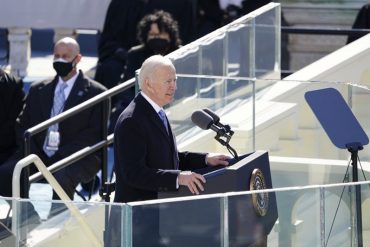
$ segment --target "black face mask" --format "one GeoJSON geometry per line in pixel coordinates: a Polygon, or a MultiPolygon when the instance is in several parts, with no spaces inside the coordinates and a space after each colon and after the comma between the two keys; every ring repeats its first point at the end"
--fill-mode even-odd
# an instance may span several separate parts
{"type": "Polygon", "coordinates": [[[70,62],[60,61],[58,58],[58,60],[53,62],[53,67],[55,70],[58,76],[63,77],[67,76],[72,70],[74,67],[73,63],[74,59],[70,62]]]}
{"type": "Polygon", "coordinates": [[[167,51],[168,53],[170,43],[169,42],[167,39],[159,38],[152,38],[154,39],[149,39],[147,42],[147,46],[156,54],[158,54],[165,55],[167,51]]]}

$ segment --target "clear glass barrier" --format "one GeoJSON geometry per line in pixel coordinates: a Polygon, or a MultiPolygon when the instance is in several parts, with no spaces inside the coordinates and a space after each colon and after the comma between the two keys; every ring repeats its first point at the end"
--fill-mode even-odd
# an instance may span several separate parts
{"type": "MultiPolygon", "coordinates": [[[[229,232],[230,246],[247,246],[253,243],[262,243],[266,241],[268,246],[344,246],[350,246],[357,238],[357,227],[355,210],[356,206],[354,190],[356,186],[348,185],[336,185],[334,186],[293,189],[292,188],[274,192],[268,193],[232,196],[229,197],[229,232]],[[268,202],[267,213],[262,217],[258,205],[254,201],[254,197],[258,200],[264,200],[268,202]],[[276,206],[277,212],[274,212],[274,200],[276,196],[276,206]],[[277,217],[276,221],[273,220],[277,217]]],[[[363,206],[369,202],[369,184],[360,186],[363,201],[362,208],[362,215],[367,215],[370,209],[363,206]]],[[[368,231],[367,222],[362,225],[364,240],[367,240],[366,233],[368,231]]]]}
{"type": "MultiPolygon", "coordinates": [[[[337,184],[337,185],[294,188],[266,191],[262,193],[252,192],[229,193],[222,195],[178,198],[170,200],[164,200],[142,203],[131,203],[132,220],[131,224],[132,236],[132,246],[178,246],[249,246],[254,243],[258,246],[291,246],[341,246],[345,247],[350,246],[353,241],[357,241],[357,230],[359,226],[356,221],[355,185],[351,184],[337,184]]],[[[356,187],[361,190],[362,204],[362,216],[369,215],[370,191],[369,182],[356,187]]],[[[368,242],[369,238],[367,233],[370,229],[364,217],[362,225],[364,247],[368,242]]]]}
{"type": "Polygon", "coordinates": [[[14,246],[15,242],[15,237],[13,233],[12,234],[11,223],[11,213],[10,206],[12,202],[10,199],[0,197],[0,244],[4,244],[4,246],[14,246]]]}
{"type": "MultiPolygon", "coordinates": [[[[166,199],[109,206],[103,203],[73,203],[79,210],[88,226],[103,246],[190,246],[242,246],[265,243],[269,246],[350,246],[358,240],[358,229],[362,229],[362,239],[365,247],[369,245],[370,227],[366,219],[370,213],[370,187],[369,182],[362,182],[360,186],[353,183],[268,190],[259,192],[255,190],[242,192],[166,199]],[[356,214],[357,202],[362,202],[362,224],[358,223],[356,214]],[[355,189],[359,189],[361,200],[356,199],[355,189]]],[[[10,228],[1,228],[0,234],[2,243],[10,243],[13,247],[17,238],[23,236],[21,243],[30,246],[56,246],[63,239],[63,246],[94,246],[93,240],[88,235],[75,216],[71,216],[71,211],[62,211],[54,216],[43,219],[38,224],[27,205],[31,202],[21,200],[17,206],[23,205],[24,209],[18,213],[20,224],[14,235],[10,232],[10,228]],[[27,207],[28,220],[23,220],[27,207]]],[[[2,209],[12,202],[9,200],[1,204],[2,209]]],[[[1,214],[1,227],[7,219],[1,214]]],[[[36,203],[31,201],[32,206],[36,203]]]]}
{"type": "MultiPolygon", "coordinates": [[[[282,187],[302,185],[335,183],[339,181],[336,176],[341,176],[345,171],[351,153],[346,149],[340,149],[333,144],[308,104],[305,99],[305,93],[309,91],[327,88],[335,88],[341,95],[354,114],[365,133],[369,133],[370,119],[368,108],[370,104],[369,88],[345,83],[334,82],[271,80],[244,80],[239,78],[223,77],[194,77],[182,75],[177,79],[179,88],[190,81],[197,85],[187,94],[177,94],[173,103],[167,109],[169,119],[176,134],[179,150],[186,151],[201,151],[221,153],[228,153],[227,149],[215,140],[216,133],[211,130],[203,130],[192,123],[191,116],[194,111],[199,109],[208,108],[215,112],[220,118],[221,123],[229,125],[234,132],[229,144],[241,155],[258,150],[268,150],[272,167],[272,173],[279,177],[285,177],[275,181],[274,187],[282,187]],[[289,177],[289,171],[296,171],[300,173],[305,170],[300,179],[289,177]],[[320,166],[316,163],[325,163],[328,165],[320,166]]],[[[368,163],[370,154],[368,146],[358,152],[364,168],[368,169],[368,163]]],[[[333,109],[334,114],[341,109],[333,109]]],[[[365,172],[365,177],[370,177],[370,175],[365,172]]],[[[365,180],[362,175],[359,180],[365,180]]],[[[348,131],[352,131],[350,125],[348,131]]]]}
{"type": "Polygon", "coordinates": [[[255,47],[254,46],[255,54],[254,60],[255,62],[255,78],[272,79],[280,79],[280,51],[281,47],[280,42],[280,9],[278,8],[267,11],[264,13],[255,17],[254,19],[255,27],[255,35],[254,39],[255,47]]]}
{"type": "Polygon", "coordinates": [[[215,198],[196,200],[179,200],[175,202],[167,203],[147,203],[140,205],[140,203],[132,203],[131,212],[132,210],[132,246],[221,246],[222,238],[221,208],[222,207],[221,198],[215,198]]]}
{"type": "Polygon", "coordinates": [[[7,200],[0,198],[0,245],[4,243],[10,243],[3,246],[7,246],[64,246],[120,246],[123,241],[123,236],[121,233],[121,224],[126,221],[124,212],[125,204],[111,204],[95,202],[68,202],[68,209],[65,203],[57,201],[13,200],[7,200]],[[10,211],[10,206],[14,209],[10,211]],[[14,213],[16,213],[16,217],[14,219],[14,213]]]}
{"type": "MultiPolygon", "coordinates": [[[[204,131],[192,123],[191,118],[192,113],[198,109],[208,108],[217,114],[222,117],[223,122],[230,125],[236,133],[241,121],[245,123],[243,127],[251,136],[253,125],[253,100],[253,84],[249,80],[237,79],[230,79],[222,77],[203,77],[179,76],[177,85],[179,89],[175,95],[175,100],[170,106],[166,108],[167,114],[171,122],[171,125],[176,135],[178,145],[181,150],[195,151],[200,150],[211,152],[227,152],[225,148],[215,141],[210,141],[214,136],[214,132],[208,131],[204,131]],[[192,90],[185,93],[182,89],[184,84],[189,85],[191,82],[193,86],[192,90]],[[231,114],[235,109],[239,109],[238,119],[233,118],[231,114]]],[[[244,146],[252,147],[252,140],[250,136],[245,138],[244,146]]],[[[237,132],[233,139],[239,139],[237,132]]]]}
{"type": "MultiPolygon", "coordinates": [[[[280,6],[277,4],[269,4],[260,9],[249,14],[207,35],[181,48],[168,55],[174,62],[178,74],[199,75],[226,76],[248,77],[263,76],[264,78],[275,79],[280,78],[280,20],[279,16],[280,6]]],[[[193,84],[187,85],[190,89],[193,84]]]]}

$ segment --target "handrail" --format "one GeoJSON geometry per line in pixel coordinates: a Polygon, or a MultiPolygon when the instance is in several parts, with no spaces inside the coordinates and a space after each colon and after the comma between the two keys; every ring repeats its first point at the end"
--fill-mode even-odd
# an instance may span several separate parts
{"type": "MultiPolygon", "coordinates": [[[[310,35],[338,35],[347,36],[350,38],[359,38],[369,33],[370,33],[370,29],[357,29],[351,28],[353,29],[333,28],[321,28],[303,27],[285,26],[281,26],[281,32],[284,34],[310,35]]],[[[283,78],[290,75],[296,71],[288,70],[283,70],[282,69],[281,74],[283,78]]]]}
{"type": "MultiPolygon", "coordinates": [[[[79,159],[83,158],[95,152],[103,147],[112,143],[113,143],[113,134],[112,134],[108,136],[106,142],[105,140],[100,142],[96,144],[91,147],[86,147],[76,152],[65,158],[60,160],[52,165],[47,167],[47,170],[53,173],[65,167],[79,159]]],[[[37,172],[29,177],[29,182],[31,183],[36,182],[41,179],[45,177],[43,175],[41,172],[37,172]]]]}
{"type": "MultiPolygon", "coordinates": [[[[99,247],[104,245],[95,235],[90,227],[85,221],[82,214],[81,214],[76,206],[72,203],[65,203],[71,200],[52,174],[46,167],[45,165],[37,155],[32,154],[20,160],[16,165],[14,169],[13,175],[12,184],[13,197],[20,198],[20,175],[23,168],[33,163],[42,174],[52,187],[70,211],[73,216],[76,217],[77,221],[88,236],[88,238],[92,240],[93,246],[99,247]]],[[[18,226],[17,225],[18,209],[16,200],[12,200],[12,211],[13,209],[12,218],[12,230],[14,234],[18,226]]],[[[19,243],[19,241],[16,242],[19,243]]]]}
{"type": "Polygon", "coordinates": [[[56,123],[64,120],[69,117],[81,112],[86,109],[115,95],[135,85],[135,78],[133,78],[125,82],[103,92],[65,111],[51,118],[32,127],[27,130],[25,136],[36,134],[46,129],[50,126],[56,123]]]}
{"type": "Polygon", "coordinates": [[[332,28],[318,28],[304,27],[300,27],[282,26],[281,29],[282,33],[293,34],[304,34],[325,35],[364,35],[369,33],[370,29],[352,29],[332,28]]]}

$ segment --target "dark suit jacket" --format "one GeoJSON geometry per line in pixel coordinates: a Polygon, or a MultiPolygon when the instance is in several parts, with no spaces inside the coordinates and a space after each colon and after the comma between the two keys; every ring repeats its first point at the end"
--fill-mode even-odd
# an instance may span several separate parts
{"type": "MultiPolygon", "coordinates": [[[[59,123],[59,130],[61,138],[58,151],[50,158],[46,156],[43,150],[43,146],[46,134],[46,130],[32,137],[31,146],[31,152],[40,156],[47,165],[49,165],[85,147],[96,143],[101,140],[102,122],[102,107],[100,103],[92,107],[87,109],[59,123]]],[[[27,98],[24,110],[19,117],[18,122],[18,140],[22,142],[24,133],[27,129],[36,125],[50,118],[51,109],[53,105],[54,92],[58,81],[57,76],[53,79],[32,84],[27,98]]],[[[106,90],[102,85],[86,77],[79,70],[79,74],[71,91],[65,103],[64,111],[73,107],[93,97],[106,90]]],[[[84,171],[88,171],[95,174],[99,170],[99,165],[97,162],[89,164],[86,159],[82,159],[79,163],[84,171]]]]}
{"type": "Polygon", "coordinates": [[[12,76],[6,73],[0,69],[0,163],[4,162],[13,153],[16,148],[16,135],[15,128],[16,120],[19,114],[23,107],[25,95],[23,89],[23,81],[12,76]]]}
{"type": "Polygon", "coordinates": [[[193,170],[199,168],[205,167],[205,153],[178,152],[172,132],[168,135],[163,124],[154,109],[146,99],[139,93],[126,109],[123,112],[118,119],[114,134],[114,150],[116,181],[116,187],[115,202],[125,202],[146,200],[158,198],[158,192],[163,191],[176,191],[176,180],[179,172],[174,170],[178,161],[180,170],[193,170]]]}

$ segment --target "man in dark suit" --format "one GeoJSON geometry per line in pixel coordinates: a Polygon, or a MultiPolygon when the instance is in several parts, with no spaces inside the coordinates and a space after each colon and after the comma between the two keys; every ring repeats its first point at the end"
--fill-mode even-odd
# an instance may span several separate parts
{"type": "Polygon", "coordinates": [[[176,72],[171,60],[160,55],[153,55],[143,62],[139,75],[139,84],[141,91],[123,112],[119,118],[115,129],[114,142],[115,168],[117,180],[115,202],[127,202],[157,199],[159,191],[175,191],[180,186],[187,186],[194,195],[203,190],[204,176],[190,171],[195,169],[218,165],[227,165],[229,157],[225,155],[208,155],[204,153],[178,152],[175,139],[168,121],[164,115],[164,124],[158,112],[163,111],[163,107],[172,101],[176,90],[176,72]]]}
{"type": "MultiPolygon", "coordinates": [[[[225,155],[209,155],[205,153],[178,152],[175,139],[169,123],[162,108],[172,101],[176,90],[176,71],[171,61],[161,55],[154,55],[145,60],[140,70],[139,77],[139,84],[141,91],[121,114],[117,122],[114,134],[114,151],[116,182],[115,202],[130,202],[157,199],[159,191],[175,191],[181,186],[186,186],[193,194],[197,194],[204,189],[205,178],[201,175],[190,171],[195,169],[218,165],[227,165],[229,157],[225,155]]],[[[159,224],[159,216],[157,208],[144,207],[144,208],[136,207],[134,212],[135,216],[133,224],[133,246],[163,246],[158,232],[159,224]]],[[[119,246],[121,236],[120,225],[120,212],[113,210],[111,213],[109,246],[119,246]]]]}
{"type": "MultiPolygon", "coordinates": [[[[35,83],[31,85],[26,101],[24,111],[19,115],[17,130],[18,134],[19,148],[16,153],[0,166],[0,195],[8,197],[12,195],[12,175],[15,165],[23,156],[22,144],[24,132],[29,128],[34,126],[97,95],[106,90],[102,85],[84,76],[83,72],[77,70],[77,65],[81,59],[80,49],[78,44],[74,39],[66,37],[60,40],[55,44],[54,51],[54,59],[53,66],[57,74],[54,79],[35,83]],[[63,101],[56,100],[63,96],[63,101]]],[[[34,154],[38,155],[47,166],[48,166],[62,159],[87,146],[92,145],[101,140],[102,126],[101,118],[102,116],[102,106],[98,104],[57,124],[50,127],[46,130],[32,137],[30,151],[34,154]]],[[[100,162],[99,155],[93,154],[77,161],[73,164],[58,171],[53,174],[62,187],[70,198],[73,199],[74,191],[79,182],[89,182],[98,171],[100,162]]],[[[31,173],[36,172],[35,166],[30,166],[31,173]]],[[[59,199],[54,192],[53,199],[59,199]]]]}

